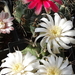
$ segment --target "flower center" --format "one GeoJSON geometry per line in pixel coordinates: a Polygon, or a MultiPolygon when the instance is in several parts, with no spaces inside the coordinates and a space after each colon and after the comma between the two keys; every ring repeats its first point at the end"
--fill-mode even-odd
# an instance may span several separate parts
{"type": "Polygon", "coordinates": [[[53,39],[60,36],[61,34],[61,28],[60,28],[57,26],[52,26],[54,27],[50,28],[48,32],[49,32],[49,35],[47,35],[51,37],[51,39],[53,39]]]}
{"type": "Polygon", "coordinates": [[[5,27],[5,23],[2,21],[0,21],[0,29],[4,29],[5,27]]]}
{"type": "Polygon", "coordinates": [[[18,63],[14,65],[13,66],[12,70],[15,72],[18,72],[22,70],[23,69],[23,65],[20,63],[18,63]]]}
{"type": "Polygon", "coordinates": [[[60,70],[56,67],[49,67],[47,70],[47,75],[60,75],[60,70]]]}

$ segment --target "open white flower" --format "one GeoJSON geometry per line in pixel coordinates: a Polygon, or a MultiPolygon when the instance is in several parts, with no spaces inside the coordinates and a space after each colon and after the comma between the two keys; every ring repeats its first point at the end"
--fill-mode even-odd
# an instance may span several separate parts
{"type": "Polygon", "coordinates": [[[37,40],[41,37],[43,37],[40,43],[41,47],[43,48],[45,43],[47,43],[47,47],[49,54],[50,52],[51,54],[53,49],[53,53],[60,53],[59,51],[59,47],[66,49],[68,49],[72,47],[67,45],[67,44],[71,43],[75,44],[75,39],[71,37],[75,36],[75,30],[71,30],[73,26],[72,21],[68,20],[70,21],[67,21],[66,18],[62,18],[61,20],[61,18],[58,14],[58,13],[53,14],[56,15],[54,17],[54,21],[53,19],[50,15],[46,14],[48,18],[49,19],[45,18],[43,18],[40,20],[44,22],[39,23],[40,26],[42,26],[37,28],[36,27],[35,32],[40,32],[40,34],[35,40],[35,44],[37,40]]]}
{"type": "Polygon", "coordinates": [[[40,61],[42,65],[38,66],[38,70],[39,69],[37,73],[39,74],[37,75],[69,75],[73,74],[72,67],[72,65],[69,65],[68,59],[67,58],[64,62],[62,57],[56,57],[58,56],[54,57],[52,54],[50,57],[47,57],[47,60],[41,59],[40,61]]]}
{"type": "Polygon", "coordinates": [[[32,72],[36,67],[37,64],[38,66],[38,61],[37,61],[35,56],[32,55],[28,52],[24,57],[20,51],[16,51],[15,53],[10,53],[6,56],[9,56],[7,57],[2,61],[4,61],[1,65],[1,67],[4,69],[1,70],[1,74],[10,75],[36,75],[32,72]]]}

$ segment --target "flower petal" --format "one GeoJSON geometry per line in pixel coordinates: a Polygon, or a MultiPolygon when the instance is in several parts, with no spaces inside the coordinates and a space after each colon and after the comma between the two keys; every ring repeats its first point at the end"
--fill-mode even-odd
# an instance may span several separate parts
{"type": "Polygon", "coordinates": [[[58,43],[54,40],[52,41],[53,45],[53,53],[60,53],[58,48],[60,47],[58,43]]]}
{"type": "Polygon", "coordinates": [[[64,18],[60,20],[59,25],[62,29],[64,23],[68,21],[66,20],[68,19],[64,18]]]}
{"type": "Polygon", "coordinates": [[[36,1],[32,1],[28,6],[29,9],[34,9],[32,8],[36,7],[37,3],[36,1]]]}
{"type": "Polygon", "coordinates": [[[46,13],[50,13],[50,7],[48,8],[44,7],[44,8],[46,12],[46,13]]]}
{"type": "Polygon", "coordinates": [[[50,3],[50,5],[52,9],[54,12],[58,12],[59,9],[56,4],[53,3],[55,2],[49,1],[50,3]]]}
{"type": "Polygon", "coordinates": [[[36,58],[36,57],[32,55],[28,52],[27,53],[24,58],[23,64],[26,68],[27,65],[30,65],[28,64],[32,62],[37,59],[36,58]]]}
{"type": "Polygon", "coordinates": [[[53,0],[60,4],[63,4],[62,0],[53,0]]]}
{"type": "Polygon", "coordinates": [[[37,40],[42,37],[46,35],[47,34],[42,34],[40,35],[36,38],[34,43],[36,43],[37,40]]]}
{"type": "Polygon", "coordinates": [[[74,44],[75,44],[75,38],[69,38],[71,43],[74,44]]]}
{"type": "Polygon", "coordinates": [[[55,62],[55,58],[52,54],[50,57],[47,57],[49,62],[51,66],[55,66],[56,65],[55,62]]]}
{"type": "Polygon", "coordinates": [[[64,27],[62,31],[63,32],[67,31],[71,29],[72,29],[73,26],[72,21],[66,21],[68,22],[64,23],[63,27],[64,27]]]}
{"type": "Polygon", "coordinates": [[[25,4],[26,4],[32,1],[33,0],[22,0],[22,3],[25,4]]]}
{"type": "Polygon", "coordinates": [[[50,6],[49,2],[47,1],[43,1],[43,3],[44,7],[49,8],[50,6]]]}
{"type": "Polygon", "coordinates": [[[61,19],[61,18],[58,14],[58,13],[53,14],[55,15],[54,19],[55,23],[55,25],[59,25],[59,23],[61,19]]]}
{"type": "Polygon", "coordinates": [[[5,12],[2,11],[0,14],[0,18],[2,21],[5,17],[5,12]]]}
{"type": "Polygon", "coordinates": [[[35,32],[46,32],[46,29],[44,28],[37,28],[36,27],[35,32]]]}
{"type": "Polygon", "coordinates": [[[45,65],[45,67],[49,67],[50,65],[48,62],[42,59],[39,61],[44,64],[42,65],[45,65]]]}
{"type": "Polygon", "coordinates": [[[54,22],[52,17],[48,14],[47,15],[48,18],[51,22],[53,26],[54,24],[54,22]]]}
{"type": "Polygon", "coordinates": [[[5,29],[6,33],[10,34],[10,30],[9,29],[5,29]]]}
{"type": "Polygon", "coordinates": [[[44,48],[46,40],[46,37],[45,37],[40,41],[40,45],[43,49],[44,48]]]}
{"type": "Polygon", "coordinates": [[[71,30],[69,31],[68,31],[64,33],[60,34],[63,36],[75,36],[75,30],[71,30]]]}
{"type": "Polygon", "coordinates": [[[11,69],[7,68],[1,70],[1,75],[3,75],[9,72],[11,72],[11,69]]]}
{"type": "Polygon", "coordinates": [[[42,22],[43,23],[39,23],[40,26],[47,28],[49,27],[47,24],[42,22]]]}
{"type": "Polygon", "coordinates": [[[60,67],[63,61],[63,59],[64,58],[60,57],[59,56],[58,61],[56,64],[58,68],[60,67]]]}
{"type": "Polygon", "coordinates": [[[35,10],[35,14],[38,15],[41,13],[42,9],[42,3],[40,3],[42,2],[38,3],[35,10]]]}
{"type": "Polygon", "coordinates": [[[56,38],[56,40],[61,46],[62,47],[65,49],[68,49],[72,47],[67,45],[58,38],[56,38]]]}
{"type": "Polygon", "coordinates": [[[43,21],[49,26],[51,25],[49,21],[47,20],[49,19],[43,18],[40,20],[43,21]]]}
{"type": "Polygon", "coordinates": [[[51,41],[49,39],[49,42],[47,44],[47,49],[49,53],[53,54],[53,52],[51,50],[51,41]]]}
{"type": "Polygon", "coordinates": [[[69,37],[60,37],[60,38],[64,43],[69,44],[70,42],[69,37]]]}
{"type": "Polygon", "coordinates": [[[15,62],[16,62],[19,63],[17,62],[22,63],[22,53],[20,51],[16,51],[16,53],[15,60],[16,58],[15,62]]]}
{"type": "Polygon", "coordinates": [[[61,70],[67,67],[69,63],[68,60],[69,59],[66,59],[63,64],[62,64],[60,68],[61,70]]]}
{"type": "Polygon", "coordinates": [[[73,74],[72,67],[72,65],[69,65],[69,66],[62,70],[61,73],[62,74],[73,74]]]}

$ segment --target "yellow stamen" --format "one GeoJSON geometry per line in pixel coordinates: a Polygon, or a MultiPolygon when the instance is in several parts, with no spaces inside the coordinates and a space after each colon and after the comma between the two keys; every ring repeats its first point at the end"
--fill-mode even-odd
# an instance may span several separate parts
{"type": "Polygon", "coordinates": [[[49,67],[47,70],[47,75],[60,75],[60,70],[56,67],[49,67]]]}
{"type": "Polygon", "coordinates": [[[4,29],[5,27],[5,23],[2,21],[0,21],[0,29],[4,29]]]}
{"type": "Polygon", "coordinates": [[[19,63],[18,63],[14,65],[13,66],[12,70],[15,72],[18,72],[22,70],[23,69],[23,65],[19,63]]]}
{"type": "Polygon", "coordinates": [[[48,34],[49,32],[48,36],[52,37],[50,38],[53,39],[60,36],[61,34],[61,28],[57,26],[54,26],[48,30],[48,34]]]}

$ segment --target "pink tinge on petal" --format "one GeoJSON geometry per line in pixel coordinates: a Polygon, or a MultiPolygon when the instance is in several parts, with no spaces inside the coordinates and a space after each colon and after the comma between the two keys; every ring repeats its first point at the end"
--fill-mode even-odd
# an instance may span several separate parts
{"type": "Polygon", "coordinates": [[[7,22],[6,25],[6,27],[12,26],[13,24],[13,22],[7,22]]]}
{"type": "Polygon", "coordinates": [[[53,0],[60,4],[63,4],[62,0],[53,0]]]}
{"type": "Polygon", "coordinates": [[[6,33],[10,34],[10,30],[8,29],[6,29],[6,33]]]}
{"type": "Polygon", "coordinates": [[[9,17],[8,19],[9,21],[13,21],[15,19],[13,17],[9,17]]]}
{"type": "Polygon", "coordinates": [[[32,8],[36,7],[37,3],[36,0],[32,2],[28,5],[29,10],[30,9],[34,9],[32,8]]]}
{"type": "Polygon", "coordinates": [[[35,10],[35,14],[38,15],[41,13],[42,9],[42,3],[38,3],[36,9],[35,10]]]}
{"type": "Polygon", "coordinates": [[[12,17],[5,19],[2,20],[5,22],[10,22],[14,20],[14,18],[12,17]]]}
{"type": "Polygon", "coordinates": [[[50,6],[49,1],[43,1],[43,3],[44,7],[49,8],[50,6]]]}
{"type": "Polygon", "coordinates": [[[50,11],[50,7],[48,8],[45,7],[46,14],[47,13],[51,12],[50,11]]]}
{"type": "Polygon", "coordinates": [[[1,29],[1,33],[6,34],[6,33],[5,29],[1,29]]]}
{"type": "Polygon", "coordinates": [[[10,26],[12,27],[9,27],[9,30],[14,30],[14,27],[10,26]]]}
{"type": "Polygon", "coordinates": [[[5,12],[2,11],[0,14],[0,19],[2,19],[2,21],[5,17],[5,12]]]}
{"type": "Polygon", "coordinates": [[[51,1],[49,1],[50,3],[50,5],[52,9],[54,12],[58,12],[59,10],[58,6],[51,1]]]}
{"type": "Polygon", "coordinates": [[[7,19],[9,16],[8,12],[7,14],[6,12],[5,15],[4,19],[7,19]]]}
{"type": "Polygon", "coordinates": [[[34,0],[22,0],[22,3],[25,4],[29,3],[30,2],[34,0]]]}

